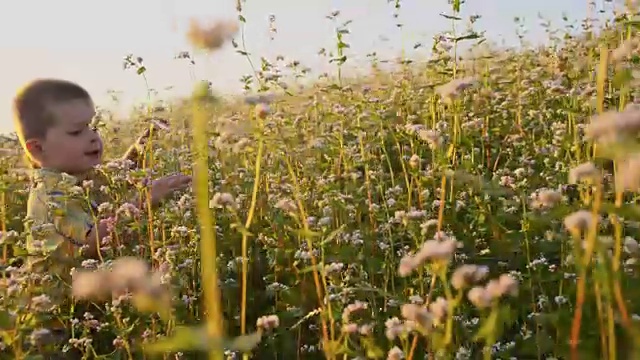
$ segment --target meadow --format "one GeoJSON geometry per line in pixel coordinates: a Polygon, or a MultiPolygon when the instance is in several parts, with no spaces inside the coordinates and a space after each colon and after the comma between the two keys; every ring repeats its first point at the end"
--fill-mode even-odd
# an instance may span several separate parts
{"type": "MultiPolygon", "coordinates": [[[[547,46],[506,49],[493,45],[476,32],[445,32],[435,37],[431,58],[413,62],[399,59],[394,70],[383,70],[374,57],[369,78],[344,78],[339,70],[348,60],[348,22],[334,12],[336,47],[326,54],[339,73],[302,89],[285,85],[286,80],[305,76],[306,68],[292,59],[263,60],[245,80],[254,95],[226,102],[214,96],[207,83],[198,84],[192,97],[174,103],[150,104],[133,112],[134,121],[120,121],[103,112],[97,121],[111,157],[117,156],[155,117],[168,120],[168,129],[154,127],[140,168],[132,169],[123,161],[110,161],[98,169],[103,182],[86,182],[77,188],[79,195],[100,197],[99,212],[111,215],[112,235],[102,240],[101,260],[85,260],[74,269],[73,300],[60,305],[51,299],[48,276],[24,271],[26,233],[23,222],[29,180],[12,138],[5,136],[0,179],[3,285],[0,319],[2,359],[46,359],[51,332],[44,324],[54,319],[66,325],[72,337],[59,351],[74,349],[88,359],[321,359],[638,359],[640,308],[639,256],[640,216],[636,195],[640,187],[640,154],[636,136],[640,129],[640,107],[634,104],[640,64],[637,10],[629,8],[601,24],[585,21],[582,26],[548,30],[547,46]],[[145,197],[149,178],[180,171],[194,174],[194,187],[156,208],[136,209],[125,203],[123,183],[128,180],[145,197]]],[[[239,30],[225,23],[203,30],[194,25],[189,36],[197,47],[214,50],[227,41],[243,55],[243,42],[230,39],[243,31],[242,7],[239,2],[239,30]]],[[[460,17],[462,2],[453,0],[449,19],[460,30],[475,20],[460,17]]],[[[154,72],[132,56],[124,64],[142,78],[154,72]]]]}

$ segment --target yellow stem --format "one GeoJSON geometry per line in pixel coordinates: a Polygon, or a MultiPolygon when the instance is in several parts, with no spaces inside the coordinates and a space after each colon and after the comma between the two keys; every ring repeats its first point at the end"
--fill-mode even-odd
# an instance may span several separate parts
{"type": "MultiPolygon", "coordinates": [[[[218,285],[216,235],[212,211],[209,207],[208,161],[207,123],[207,115],[197,98],[194,97],[194,118],[193,135],[196,151],[194,163],[194,189],[196,197],[197,212],[201,230],[200,249],[203,294],[205,302],[207,330],[209,335],[215,339],[219,339],[222,335],[222,319],[220,293],[218,285]]],[[[212,350],[208,357],[213,360],[223,360],[223,353],[219,350],[212,350]]]]}
{"type": "MultiPolygon", "coordinates": [[[[241,333],[243,336],[246,332],[246,314],[247,292],[248,262],[248,230],[252,222],[254,215],[257,202],[257,196],[260,185],[261,165],[264,143],[265,142],[261,134],[260,136],[256,158],[256,163],[254,183],[251,200],[251,203],[245,224],[245,228],[242,235],[242,277],[241,310],[241,333]]],[[[243,354],[244,359],[248,358],[248,354],[243,354]]]]}

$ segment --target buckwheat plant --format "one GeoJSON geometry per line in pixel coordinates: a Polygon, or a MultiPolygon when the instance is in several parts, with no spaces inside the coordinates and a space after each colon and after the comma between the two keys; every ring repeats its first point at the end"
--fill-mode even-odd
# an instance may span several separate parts
{"type": "MultiPolygon", "coordinates": [[[[251,2],[236,1],[237,21],[192,21],[186,35],[194,48],[178,53],[176,60],[186,61],[195,89],[189,97],[164,101],[155,100],[154,69],[146,67],[141,56],[128,55],[122,63],[147,86],[147,102],[131,110],[131,119],[120,119],[105,108],[99,111],[102,135],[110,145],[108,156],[115,159],[141,133],[148,135],[137,160],[111,160],[98,167],[95,177],[80,184],[67,184],[70,195],[95,206],[94,216],[109,224],[110,234],[100,240],[100,258],[67,264],[53,254],[46,240],[54,223],[32,228],[43,270],[70,264],[71,284],[66,288],[46,271],[27,271],[24,261],[35,254],[27,252],[24,212],[31,179],[15,135],[0,135],[0,240],[1,244],[0,359],[72,358],[167,359],[281,359],[633,359],[638,357],[640,306],[640,210],[636,202],[640,183],[640,133],[638,7],[635,1],[587,3],[590,16],[579,23],[566,17],[560,25],[540,19],[548,40],[541,46],[528,43],[524,20],[514,18],[519,47],[501,47],[479,29],[480,14],[467,14],[464,1],[445,2],[448,30],[415,44],[416,58],[385,59],[370,53],[371,74],[361,77],[348,77],[356,59],[350,45],[350,27],[360,19],[345,19],[339,8],[327,15],[335,44],[318,52],[334,71],[310,80],[311,72],[300,60],[283,55],[260,57],[245,36],[251,2]],[[241,81],[246,93],[226,100],[213,94],[216,84],[198,80],[193,63],[227,45],[252,69],[241,81]],[[148,191],[153,178],[175,172],[193,173],[194,187],[152,208],[148,191]],[[127,203],[137,198],[142,207],[127,203]]],[[[399,35],[404,36],[405,2],[388,0],[399,35]]],[[[278,37],[279,14],[264,14],[271,40],[278,37]]]]}

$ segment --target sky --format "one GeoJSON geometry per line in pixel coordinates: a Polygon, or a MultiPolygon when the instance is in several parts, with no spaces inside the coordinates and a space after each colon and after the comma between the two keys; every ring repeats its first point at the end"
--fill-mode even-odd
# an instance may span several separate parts
{"type": "MultiPolygon", "coordinates": [[[[128,54],[142,57],[147,70],[148,86],[159,91],[158,98],[187,94],[192,87],[194,79],[211,81],[216,92],[233,95],[242,91],[241,77],[251,73],[248,61],[229,45],[214,54],[196,56],[193,68],[186,61],[173,58],[178,52],[191,50],[184,35],[190,18],[202,20],[237,19],[236,0],[54,0],[21,0],[0,2],[0,131],[12,131],[11,100],[17,89],[30,80],[40,77],[58,77],[78,82],[90,91],[97,105],[108,108],[123,114],[134,104],[147,101],[147,85],[142,77],[129,70],[123,70],[123,57],[128,54]],[[111,100],[110,91],[117,91],[119,103],[111,100]]],[[[395,58],[404,48],[410,56],[422,55],[411,51],[415,42],[423,42],[430,48],[434,34],[450,28],[451,23],[438,14],[452,12],[447,0],[402,0],[399,19],[404,25],[400,30],[395,25],[393,1],[380,0],[247,0],[243,2],[243,14],[247,21],[244,32],[247,49],[258,64],[261,56],[272,59],[279,55],[298,60],[316,72],[332,71],[335,67],[316,54],[320,48],[335,48],[334,24],[325,17],[334,10],[341,10],[341,21],[352,20],[346,40],[350,44],[348,64],[355,70],[366,69],[366,54],[376,50],[381,57],[395,58]],[[269,34],[269,15],[274,15],[277,33],[272,40],[269,34]]],[[[524,17],[531,41],[542,41],[545,37],[538,14],[552,21],[555,26],[562,26],[561,16],[564,11],[571,19],[579,21],[587,15],[587,0],[469,0],[463,6],[463,15],[483,15],[476,23],[477,30],[484,30],[490,39],[514,44],[515,38],[514,16],[524,17]]],[[[425,56],[427,50],[419,49],[425,56]]]]}

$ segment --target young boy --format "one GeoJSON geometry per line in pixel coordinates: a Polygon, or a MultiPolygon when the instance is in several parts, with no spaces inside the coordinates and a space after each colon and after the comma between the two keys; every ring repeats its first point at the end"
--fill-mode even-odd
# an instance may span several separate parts
{"type": "MultiPolygon", "coordinates": [[[[78,260],[97,257],[101,240],[108,235],[107,223],[96,219],[97,211],[80,190],[82,185],[96,165],[102,163],[103,145],[99,133],[90,126],[95,113],[94,105],[88,92],[78,85],[68,81],[53,79],[40,79],[29,84],[14,98],[14,114],[18,137],[29,160],[34,166],[31,189],[27,205],[26,229],[30,235],[27,239],[27,250],[29,254],[26,265],[31,272],[46,273],[56,278],[60,287],[48,287],[47,294],[56,302],[69,297],[68,288],[71,278],[70,269],[79,264],[78,260]]],[[[153,181],[150,190],[151,202],[156,204],[175,191],[187,187],[192,179],[188,175],[176,174],[153,181]]],[[[136,199],[133,204],[140,205],[136,199]]]]}

